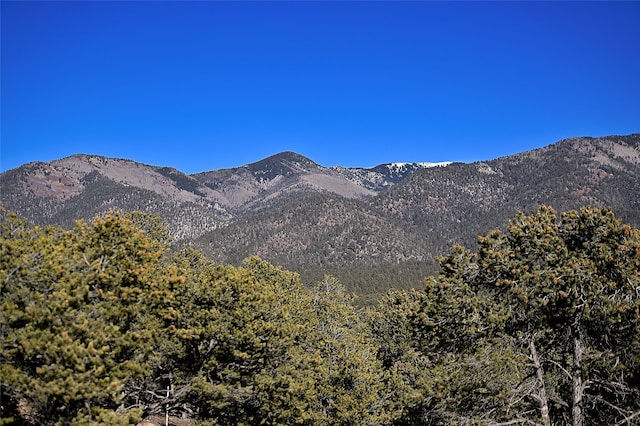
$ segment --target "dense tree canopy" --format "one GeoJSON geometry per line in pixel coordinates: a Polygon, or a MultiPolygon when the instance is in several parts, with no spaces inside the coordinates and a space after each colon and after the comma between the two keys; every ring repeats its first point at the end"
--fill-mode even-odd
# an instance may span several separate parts
{"type": "MultiPolygon", "coordinates": [[[[72,232],[52,227],[32,229],[13,215],[6,215],[0,227],[2,241],[0,267],[1,296],[2,372],[3,397],[11,399],[3,402],[3,407],[13,404],[19,415],[33,424],[86,423],[101,420],[107,423],[114,421],[115,410],[119,407],[127,379],[144,375],[153,329],[144,326],[145,310],[140,308],[152,303],[158,288],[165,279],[160,260],[165,248],[148,238],[128,220],[117,213],[95,220],[91,226],[80,221],[72,232]]],[[[128,410],[121,410],[117,416],[130,416],[128,410]]]]}
{"type": "Polygon", "coordinates": [[[133,424],[152,414],[185,417],[203,424],[413,425],[462,424],[572,424],[576,426],[603,424],[638,424],[640,416],[640,230],[620,223],[611,210],[587,208],[559,214],[544,206],[532,215],[517,214],[505,232],[497,230],[479,238],[477,252],[456,245],[440,262],[440,274],[426,279],[423,289],[390,292],[374,307],[358,309],[341,284],[330,276],[306,287],[298,276],[253,256],[240,267],[215,264],[200,252],[187,248],[171,254],[166,229],[158,218],[140,213],[111,213],[68,230],[56,227],[35,227],[3,210],[0,225],[0,424],[48,425],[77,424],[133,424]]]}
{"type": "Polygon", "coordinates": [[[479,238],[477,253],[458,246],[441,259],[441,275],[427,280],[425,292],[397,295],[384,303],[406,318],[401,326],[419,354],[429,358],[432,377],[425,386],[432,389],[433,400],[425,399],[420,407],[425,422],[427,416],[470,421],[519,421],[523,423],[560,424],[612,424],[637,421],[640,414],[640,348],[639,344],[640,302],[640,231],[617,221],[610,209],[585,208],[558,216],[552,208],[543,207],[534,215],[519,214],[511,222],[506,233],[497,230],[479,238]]]}

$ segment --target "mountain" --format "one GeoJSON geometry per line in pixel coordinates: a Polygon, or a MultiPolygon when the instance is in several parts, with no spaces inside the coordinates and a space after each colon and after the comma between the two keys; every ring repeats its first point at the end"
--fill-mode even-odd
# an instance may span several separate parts
{"type": "Polygon", "coordinates": [[[410,163],[396,173],[388,172],[383,165],[375,169],[353,169],[324,167],[301,155],[291,152],[283,152],[260,161],[237,168],[216,170],[192,175],[187,175],[173,168],[152,166],[128,160],[81,154],[49,162],[34,162],[0,174],[0,201],[4,207],[15,212],[37,224],[55,223],[70,227],[76,219],[88,220],[111,209],[138,210],[158,214],[167,222],[172,237],[176,240],[189,240],[238,220],[286,203],[290,199],[311,194],[331,193],[347,199],[360,199],[374,196],[378,192],[393,185],[422,166],[410,163]]]}
{"type": "Polygon", "coordinates": [[[567,139],[540,149],[483,162],[450,164],[445,167],[420,168],[373,197],[351,200],[333,196],[318,196],[296,199],[205,234],[192,243],[217,261],[236,263],[251,253],[256,253],[272,262],[300,272],[308,280],[321,279],[323,273],[332,273],[353,289],[366,293],[376,286],[380,288],[420,286],[423,278],[435,269],[435,256],[446,253],[454,243],[474,247],[477,236],[495,228],[504,227],[517,211],[532,213],[542,204],[554,206],[558,211],[576,209],[584,205],[611,206],[620,219],[640,227],[640,134],[626,136],[567,139]]]}
{"type": "Polygon", "coordinates": [[[559,211],[578,208],[583,205],[612,206],[618,218],[640,227],[640,133],[626,136],[589,137],[566,139],[542,148],[488,161],[468,163],[390,163],[370,168],[324,167],[296,153],[284,152],[245,166],[187,175],[173,168],[145,165],[128,160],[78,155],[46,163],[30,163],[0,175],[0,201],[4,207],[38,224],[55,223],[69,226],[78,218],[89,219],[110,209],[140,210],[158,214],[166,221],[177,246],[193,245],[218,262],[236,263],[253,254],[302,273],[306,280],[320,279],[324,273],[336,274],[349,288],[365,293],[391,287],[419,286],[423,277],[434,269],[436,256],[445,252],[454,244],[474,245],[477,236],[497,227],[504,227],[517,211],[532,212],[541,204],[553,205],[559,211]]]}
{"type": "Polygon", "coordinates": [[[232,216],[221,203],[222,196],[191,177],[177,170],[165,167],[155,167],[128,160],[86,155],[76,155],[47,163],[35,162],[8,171],[0,175],[0,201],[4,207],[37,224],[47,224],[54,223],[69,227],[78,219],[90,219],[112,209],[139,210],[158,214],[166,220],[175,239],[193,238],[205,231],[212,230],[229,222],[232,216]]]}
{"type": "Polygon", "coordinates": [[[193,175],[194,179],[224,197],[223,205],[239,217],[245,217],[252,213],[267,209],[273,205],[278,203],[280,199],[286,199],[306,193],[327,192],[334,193],[346,198],[360,198],[374,195],[375,192],[351,180],[344,175],[330,168],[322,167],[304,156],[291,152],[284,152],[242,167],[205,172],[193,175]]]}
{"type": "Polygon", "coordinates": [[[431,241],[431,251],[441,253],[456,242],[470,246],[475,243],[476,236],[503,225],[519,211],[533,213],[540,204],[551,205],[559,211],[579,208],[584,205],[611,206],[618,217],[636,226],[640,226],[640,134],[625,136],[615,136],[599,138],[571,138],[539,149],[489,161],[468,164],[458,163],[439,170],[422,170],[373,200],[374,208],[401,220],[416,234],[431,241]]]}

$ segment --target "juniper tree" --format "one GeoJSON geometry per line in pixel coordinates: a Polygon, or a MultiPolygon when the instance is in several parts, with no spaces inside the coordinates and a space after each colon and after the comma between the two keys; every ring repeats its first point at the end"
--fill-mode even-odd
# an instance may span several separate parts
{"type": "MultiPolygon", "coordinates": [[[[640,277],[640,231],[617,220],[610,209],[585,208],[557,215],[551,207],[541,207],[535,215],[518,214],[511,222],[506,233],[496,230],[479,239],[477,253],[458,246],[441,260],[442,274],[427,283],[427,290],[413,326],[428,345],[422,350],[432,353],[442,347],[441,340],[427,333],[441,332],[448,352],[463,353],[469,348],[479,348],[489,339],[497,339],[488,353],[494,353],[496,348],[512,348],[529,359],[521,366],[533,388],[521,395],[534,403],[538,414],[532,418],[546,425],[559,422],[581,426],[585,424],[616,424],[640,417],[639,369],[640,277]]],[[[478,378],[495,367],[490,364],[478,368],[478,378]]],[[[528,406],[521,403],[519,414],[527,418],[528,406]]],[[[504,356],[497,356],[495,362],[504,364],[504,356]]]]}
{"type": "Polygon", "coordinates": [[[0,229],[1,244],[0,261],[0,311],[3,405],[14,419],[35,424],[102,423],[107,424],[133,422],[140,414],[140,410],[127,410],[120,405],[129,380],[145,374],[152,333],[144,324],[145,308],[164,283],[160,261],[165,248],[134,225],[129,219],[118,213],[109,213],[103,218],[96,218],[91,225],[80,221],[71,232],[55,227],[31,227],[11,214],[4,214],[0,229]]]}

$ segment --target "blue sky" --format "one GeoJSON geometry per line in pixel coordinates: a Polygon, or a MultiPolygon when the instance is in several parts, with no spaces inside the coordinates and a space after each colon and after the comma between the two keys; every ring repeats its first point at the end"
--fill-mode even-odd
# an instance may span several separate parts
{"type": "Polygon", "coordinates": [[[544,146],[567,137],[636,133],[640,126],[640,2],[376,2],[354,1],[241,2],[195,1],[191,2],[1,1],[1,172],[31,161],[47,161],[78,153],[91,153],[177,168],[188,173],[240,166],[288,149],[307,156],[322,165],[369,166],[395,161],[469,161],[490,159],[544,146]]]}

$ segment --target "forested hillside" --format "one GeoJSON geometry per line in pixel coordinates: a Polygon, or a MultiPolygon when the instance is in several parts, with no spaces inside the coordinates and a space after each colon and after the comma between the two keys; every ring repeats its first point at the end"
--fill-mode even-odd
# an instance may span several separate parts
{"type": "Polygon", "coordinates": [[[390,163],[367,169],[322,166],[294,152],[285,152],[240,167],[187,175],[173,168],[145,165],[129,160],[77,155],[48,163],[32,163],[0,174],[0,205],[39,225],[54,224],[70,228],[77,219],[89,220],[110,210],[139,211],[160,216],[168,227],[174,250],[193,246],[218,263],[240,265],[245,258],[256,255],[273,264],[300,273],[304,282],[320,280],[327,271],[338,278],[348,290],[357,292],[361,304],[371,304],[389,288],[408,289],[422,285],[423,278],[439,268],[435,258],[446,253],[454,243],[475,248],[477,236],[505,226],[518,211],[532,215],[539,205],[549,205],[560,211],[584,206],[611,207],[618,216],[633,226],[640,226],[640,135],[566,139],[539,149],[488,161],[469,163],[390,163]]]}
{"type": "Polygon", "coordinates": [[[419,169],[374,197],[357,200],[349,200],[333,195],[285,198],[262,214],[249,216],[207,233],[191,243],[218,261],[239,264],[247,255],[258,254],[271,262],[299,272],[306,279],[319,279],[318,269],[330,269],[349,289],[356,290],[366,300],[374,299],[388,288],[408,288],[421,285],[423,277],[436,269],[435,257],[444,254],[455,243],[475,248],[477,236],[505,225],[517,212],[534,213],[539,205],[549,205],[559,210],[576,209],[584,205],[609,206],[627,222],[640,227],[640,135],[636,135],[568,139],[537,150],[484,162],[451,164],[447,166],[419,169]],[[406,281],[397,280],[397,272],[403,270],[406,281]]]}
{"type": "Polygon", "coordinates": [[[254,256],[238,266],[215,263],[193,248],[169,251],[169,232],[159,217],[139,212],[108,214],[66,229],[56,226],[37,227],[3,210],[0,217],[0,423],[26,425],[134,424],[152,416],[167,416],[173,424],[276,425],[430,425],[453,424],[498,425],[524,424],[535,425],[570,424],[575,426],[639,424],[640,412],[640,229],[619,222],[611,209],[587,207],[560,213],[542,206],[534,214],[514,214],[508,226],[484,234],[473,251],[456,244],[439,260],[440,271],[413,291],[391,290],[375,306],[357,309],[340,281],[328,275],[314,283],[304,283],[299,276],[254,256]]]}

